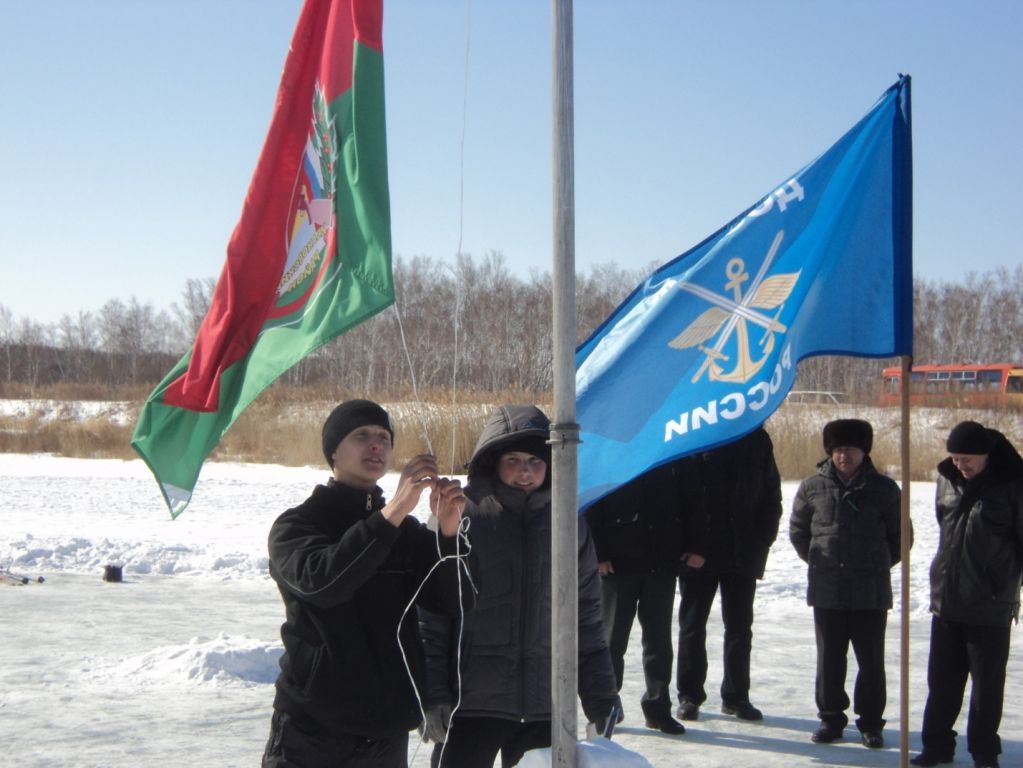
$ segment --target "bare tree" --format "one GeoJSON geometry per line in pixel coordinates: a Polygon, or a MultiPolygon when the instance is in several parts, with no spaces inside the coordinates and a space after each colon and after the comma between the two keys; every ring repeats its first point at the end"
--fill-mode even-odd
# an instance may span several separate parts
{"type": "Polygon", "coordinates": [[[576,280],[577,302],[578,342],[582,342],[629,296],[654,269],[652,264],[647,269],[626,270],[612,262],[594,266],[588,274],[579,275],[576,280]]]}
{"type": "Polygon", "coordinates": [[[183,352],[189,349],[198,333],[199,328],[211,305],[216,282],[215,278],[209,277],[201,279],[189,278],[182,293],[181,304],[172,304],[172,312],[178,323],[171,338],[171,343],[175,352],[183,352]]]}
{"type": "MultiPolygon", "coordinates": [[[[298,386],[329,382],[339,389],[369,392],[407,391],[413,379],[423,391],[463,387],[492,392],[513,389],[544,392],[553,385],[551,350],[552,282],[549,272],[514,272],[502,252],[490,251],[479,260],[462,253],[453,264],[423,256],[393,260],[396,304],[315,351],[283,375],[283,383],[298,386]]],[[[111,299],[98,312],[64,316],[53,328],[29,321],[19,321],[0,304],[0,381],[35,385],[60,381],[80,381],[106,385],[154,384],[166,373],[175,356],[188,348],[209,306],[215,282],[210,278],[189,280],[171,315],[133,299],[111,299]]],[[[914,359],[917,364],[949,362],[1023,362],[1023,266],[1014,266],[950,283],[916,280],[914,286],[914,359]]],[[[632,271],[608,262],[576,277],[577,339],[587,338],[654,269],[654,265],[632,271]]],[[[820,355],[800,362],[796,388],[845,392],[869,400],[879,389],[882,369],[898,361],[820,355]]]]}
{"type": "Polygon", "coordinates": [[[24,379],[33,393],[38,383],[44,357],[50,342],[51,335],[47,326],[27,318],[23,318],[18,327],[18,336],[17,341],[24,353],[24,379]]]}
{"type": "Polygon", "coordinates": [[[55,337],[58,353],[56,357],[62,379],[77,382],[88,382],[94,380],[95,374],[93,369],[99,342],[99,337],[94,316],[89,311],[79,311],[77,318],[65,313],[56,325],[55,337]]]}
{"type": "Polygon", "coordinates": [[[8,306],[0,304],[0,352],[3,356],[5,378],[5,382],[9,384],[14,381],[14,346],[16,338],[14,315],[8,306]]]}
{"type": "Polygon", "coordinates": [[[108,353],[109,372],[115,383],[133,385],[157,379],[163,373],[147,365],[147,360],[153,360],[157,353],[166,353],[172,351],[168,335],[171,324],[169,317],[165,311],[157,313],[151,304],[143,304],[133,296],[127,305],[116,299],[107,302],[100,311],[97,325],[102,349],[108,353]]]}

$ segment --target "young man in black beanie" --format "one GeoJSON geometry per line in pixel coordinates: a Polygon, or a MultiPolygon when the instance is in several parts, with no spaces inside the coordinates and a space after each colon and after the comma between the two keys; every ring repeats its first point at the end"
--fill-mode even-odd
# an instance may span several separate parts
{"type": "Polygon", "coordinates": [[[893,603],[890,569],[901,560],[901,491],[894,481],[878,472],[869,458],[873,434],[871,424],[858,418],[830,421],[823,429],[823,447],[828,457],[817,465],[817,473],[801,482],[797,492],[790,521],[790,539],[801,559],[808,563],[807,603],[813,608],[817,653],[815,696],[820,725],[810,737],[816,743],[829,743],[842,738],[849,717],[844,713],[850,702],[845,689],[848,646],[852,644],[859,668],[855,684],[853,706],[864,747],[875,749],[883,747],[884,710],[887,698],[884,653],[887,614],[893,603]]]}
{"type": "MultiPolygon", "coordinates": [[[[350,400],[336,407],[322,426],[322,449],[333,474],[327,485],[318,485],[306,501],[278,517],[269,534],[269,571],[279,587],[286,609],[286,620],[280,629],[285,650],[280,662],[270,735],[263,758],[262,768],[349,766],[391,768],[407,767],[408,732],[421,722],[421,711],[413,685],[420,688],[424,662],[416,615],[402,615],[413,599],[438,611],[459,614],[459,564],[454,558],[443,563],[428,577],[442,555],[453,555],[465,500],[459,481],[442,477],[432,455],[416,455],[402,470],[395,493],[388,503],[377,484],[387,471],[393,448],[393,426],[385,410],[369,400],[350,400]],[[410,515],[425,490],[430,491],[430,508],[438,518],[440,537],[410,515]]],[[[472,594],[466,581],[461,594],[472,594]]]]}
{"type": "Polygon", "coordinates": [[[909,762],[918,766],[934,766],[953,762],[957,735],[953,728],[961,710],[967,677],[972,679],[966,743],[977,768],[997,768],[1001,745],[998,729],[1001,720],[1011,624],[1018,619],[1023,568],[1023,458],[1001,433],[971,420],[958,423],[948,435],[946,446],[949,456],[937,466],[936,514],[940,530],[938,548],[930,569],[932,619],[928,665],[928,693],[921,732],[923,751],[909,762]]]}

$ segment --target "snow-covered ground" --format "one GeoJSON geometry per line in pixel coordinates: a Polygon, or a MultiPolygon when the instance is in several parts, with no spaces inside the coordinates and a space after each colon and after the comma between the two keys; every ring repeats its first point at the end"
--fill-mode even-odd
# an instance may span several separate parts
{"type": "Polygon", "coordinates": [[[95,419],[105,420],[115,425],[126,426],[134,423],[140,404],[128,401],[106,401],[31,399],[0,399],[0,416],[24,420],[33,419],[43,423],[54,421],[83,421],[95,419]]]}
{"type": "MultiPolygon", "coordinates": [[[[0,565],[45,582],[0,587],[0,750],[4,763],[25,768],[156,766],[204,766],[226,768],[258,765],[268,729],[283,610],[276,587],[267,575],[266,535],[272,520],[326,478],[326,469],[209,463],[205,467],[191,507],[176,521],[171,521],[151,476],[141,461],[87,460],[4,454],[0,458],[0,565]],[[124,583],[106,583],[101,579],[106,564],[123,565],[124,583]]],[[[900,717],[899,696],[900,576],[896,568],[896,608],[890,615],[888,637],[889,706],[886,750],[865,750],[847,729],[847,740],[833,745],[812,745],[808,735],[816,725],[813,689],[815,654],[811,611],[804,603],[805,570],[787,542],[787,512],[757,597],[752,699],[767,715],[762,723],[745,723],[717,713],[721,629],[718,615],[711,618],[709,701],[683,737],[670,737],[643,728],[639,705],[642,688],[638,626],[630,647],[623,698],[627,717],[614,739],[646,757],[657,768],[683,765],[745,767],[844,765],[889,766],[898,764],[900,717]]],[[[911,490],[916,539],[911,568],[909,718],[911,752],[918,750],[927,654],[927,568],[936,543],[932,483],[914,483],[911,490]]],[[[1003,722],[1003,766],[1023,765],[1023,642],[1014,631],[1003,722]]],[[[427,766],[431,745],[420,745],[414,733],[410,751],[412,766],[427,766]]],[[[963,735],[956,765],[971,766],[963,735]]],[[[785,483],[786,511],[797,484],[785,483]]],[[[396,476],[387,476],[384,490],[392,489],[396,476]]],[[[850,691],[856,663],[850,657],[850,691]]]]}

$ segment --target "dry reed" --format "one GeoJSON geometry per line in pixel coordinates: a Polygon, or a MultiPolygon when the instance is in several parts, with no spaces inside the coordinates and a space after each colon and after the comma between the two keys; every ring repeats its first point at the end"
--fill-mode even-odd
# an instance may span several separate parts
{"type": "MultiPolygon", "coordinates": [[[[359,394],[275,385],[243,413],[211,455],[210,460],[284,464],[294,466],[320,466],[324,461],[319,439],[323,420],[336,403],[359,394]]],[[[467,391],[460,393],[454,405],[448,392],[428,392],[415,401],[396,395],[376,398],[389,410],[396,425],[394,466],[399,467],[418,453],[434,452],[444,472],[463,474],[479,434],[495,402],[535,402],[550,415],[551,407],[547,393],[508,392],[500,395],[467,391]]],[[[130,447],[130,438],[140,401],[137,396],[124,398],[132,403],[118,419],[100,416],[84,419],[75,415],[75,409],[61,407],[55,392],[46,392],[46,400],[23,416],[0,416],[0,453],[45,453],[84,458],[130,458],[135,455],[130,447]]],[[[820,432],[827,420],[850,417],[865,418],[873,423],[875,434],[872,458],[878,468],[897,479],[901,477],[899,409],[895,408],[785,404],[765,424],[774,442],[776,459],[783,478],[794,481],[810,475],[823,457],[820,432]]],[[[945,457],[944,439],[953,424],[968,417],[1003,431],[1017,447],[1023,446],[1023,425],[1016,411],[973,411],[914,409],[911,425],[911,480],[933,480],[935,465],[945,457]]]]}

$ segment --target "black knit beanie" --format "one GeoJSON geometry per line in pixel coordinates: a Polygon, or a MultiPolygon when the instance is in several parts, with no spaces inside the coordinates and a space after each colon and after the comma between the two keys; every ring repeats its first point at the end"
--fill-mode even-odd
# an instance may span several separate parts
{"type": "Polygon", "coordinates": [[[369,400],[355,399],[340,404],[331,412],[324,423],[322,431],[322,444],[324,455],[329,466],[333,467],[332,455],[341,441],[352,431],[362,426],[373,425],[387,429],[393,440],[394,432],[392,423],[388,414],[381,406],[369,400]]]}
{"type": "Polygon", "coordinates": [[[990,453],[994,442],[994,437],[991,431],[974,421],[963,421],[956,425],[950,432],[948,436],[946,446],[948,453],[974,455],[981,455],[990,453]]]}
{"type": "Polygon", "coordinates": [[[870,422],[858,419],[842,419],[829,422],[823,428],[823,446],[826,454],[830,456],[835,447],[849,446],[859,448],[866,454],[870,453],[872,446],[873,431],[870,422]]]}

